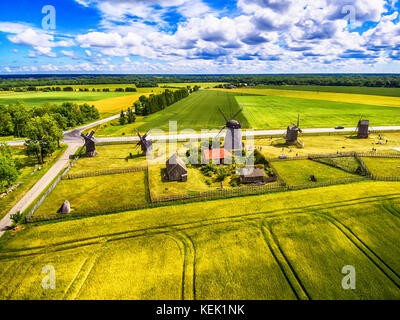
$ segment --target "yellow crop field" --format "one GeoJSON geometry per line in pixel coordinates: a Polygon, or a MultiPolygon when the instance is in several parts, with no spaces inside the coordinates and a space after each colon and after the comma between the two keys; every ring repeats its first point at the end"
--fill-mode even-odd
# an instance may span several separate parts
{"type": "Polygon", "coordinates": [[[122,110],[126,110],[128,107],[132,107],[133,103],[139,100],[140,96],[144,95],[148,96],[152,93],[136,93],[136,94],[118,97],[108,98],[92,102],[99,111],[101,113],[107,113],[114,114],[118,113],[122,110]]]}
{"type": "Polygon", "coordinates": [[[400,107],[400,97],[379,96],[358,94],[336,93],[325,92],[303,91],[286,90],[272,89],[239,88],[235,89],[214,89],[214,90],[234,92],[238,93],[239,96],[241,93],[246,94],[264,95],[275,96],[293,98],[297,98],[315,100],[331,101],[351,103],[360,104],[380,106],[400,107]]]}

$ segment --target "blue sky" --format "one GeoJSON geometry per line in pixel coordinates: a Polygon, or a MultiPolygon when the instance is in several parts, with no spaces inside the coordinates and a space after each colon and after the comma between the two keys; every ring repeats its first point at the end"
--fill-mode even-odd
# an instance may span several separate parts
{"type": "Polygon", "coordinates": [[[334,73],[359,72],[372,73],[396,73],[400,71],[400,47],[399,0],[178,0],[16,0],[0,2],[0,74],[29,73],[166,73],[334,73]],[[42,8],[47,5],[53,6],[55,11],[55,30],[43,28],[42,21],[46,14],[42,14],[42,8]]]}

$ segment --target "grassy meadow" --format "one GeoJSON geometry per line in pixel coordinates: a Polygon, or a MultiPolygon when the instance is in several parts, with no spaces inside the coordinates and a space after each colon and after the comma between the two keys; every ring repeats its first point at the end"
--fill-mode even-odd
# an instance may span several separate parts
{"type": "Polygon", "coordinates": [[[141,210],[53,223],[41,223],[23,226],[20,230],[7,233],[0,243],[0,274],[3,280],[0,292],[0,299],[386,299],[400,299],[399,256],[400,245],[396,230],[400,227],[399,217],[389,212],[399,212],[400,206],[399,183],[366,181],[354,184],[296,191],[289,193],[280,193],[204,202],[201,206],[196,203],[141,210]],[[49,264],[55,267],[57,274],[57,290],[41,289],[42,267],[49,264]],[[343,290],[341,268],[346,265],[353,265],[357,272],[357,290],[343,290]]]}
{"type": "Polygon", "coordinates": [[[291,160],[289,161],[279,161],[273,162],[273,165],[276,169],[284,181],[289,185],[302,185],[309,184],[311,185],[316,183],[310,180],[310,176],[313,175],[317,178],[317,183],[325,183],[350,179],[358,177],[345,171],[332,167],[325,164],[310,160],[291,160]]]}
{"type": "Polygon", "coordinates": [[[377,176],[392,177],[400,177],[400,158],[386,158],[366,157],[362,157],[362,160],[372,174],[377,176]]]}
{"type": "Polygon", "coordinates": [[[40,218],[55,215],[65,200],[69,201],[71,205],[71,213],[89,213],[93,210],[94,213],[110,210],[113,211],[128,206],[143,205],[147,203],[146,196],[146,176],[144,171],[130,173],[106,175],[68,180],[62,180],[50,194],[39,208],[34,214],[35,218],[40,218]]]}

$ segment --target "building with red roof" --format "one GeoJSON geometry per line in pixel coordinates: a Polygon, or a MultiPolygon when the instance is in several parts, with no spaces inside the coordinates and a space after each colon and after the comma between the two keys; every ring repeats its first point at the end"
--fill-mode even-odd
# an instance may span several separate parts
{"type": "Polygon", "coordinates": [[[219,148],[217,149],[207,149],[203,150],[203,156],[202,158],[204,163],[208,164],[212,161],[214,163],[225,164],[225,160],[229,158],[231,162],[232,156],[231,152],[230,152],[223,148],[219,148]]]}

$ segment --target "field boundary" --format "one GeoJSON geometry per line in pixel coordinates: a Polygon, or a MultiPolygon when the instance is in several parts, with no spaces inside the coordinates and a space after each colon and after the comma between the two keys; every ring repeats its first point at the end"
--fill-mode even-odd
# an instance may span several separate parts
{"type": "Polygon", "coordinates": [[[65,180],[70,180],[89,177],[93,177],[107,175],[119,174],[126,173],[144,171],[147,169],[147,166],[136,166],[138,167],[120,168],[112,169],[110,170],[92,171],[85,172],[72,174],[66,174],[60,179],[65,180]]]}

